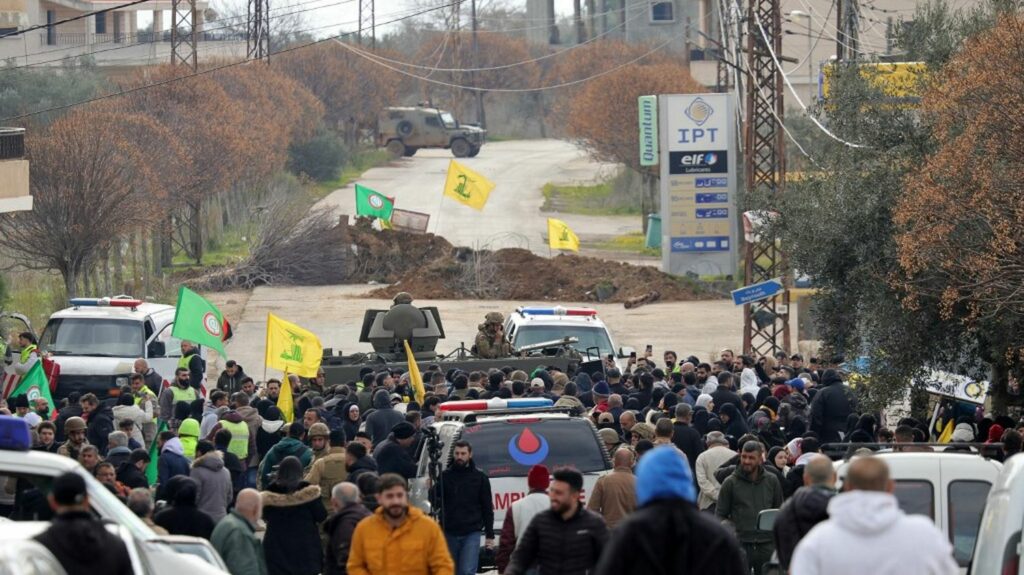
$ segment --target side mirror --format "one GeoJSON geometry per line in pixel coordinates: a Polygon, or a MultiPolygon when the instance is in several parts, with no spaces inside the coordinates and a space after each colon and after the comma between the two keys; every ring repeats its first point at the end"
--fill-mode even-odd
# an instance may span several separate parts
{"type": "Polygon", "coordinates": [[[618,358],[627,358],[637,351],[634,348],[626,346],[621,346],[618,351],[618,358]]]}
{"type": "Polygon", "coordinates": [[[165,342],[161,341],[152,341],[148,347],[148,354],[149,358],[162,358],[166,356],[166,346],[165,342]]]}
{"type": "Polygon", "coordinates": [[[769,509],[761,511],[758,515],[757,524],[757,529],[760,531],[772,531],[774,526],[775,520],[779,512],[779,509],[769,509]]]}

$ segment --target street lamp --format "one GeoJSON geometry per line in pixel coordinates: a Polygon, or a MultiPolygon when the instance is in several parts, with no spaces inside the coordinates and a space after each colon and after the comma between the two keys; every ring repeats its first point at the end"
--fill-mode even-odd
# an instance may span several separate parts
{"type": "Polygon", "coordinates": [[[813,97],[815,90],[815,84],[813,71],[812,52],[813,48],[812,43],[812,17],[809,13],[799,10],[793,10],[786,13],[787,17],[792,18],[802,19],[806,21],[807,35],[807,55],[808,79],[809,89],[813,97]]]}

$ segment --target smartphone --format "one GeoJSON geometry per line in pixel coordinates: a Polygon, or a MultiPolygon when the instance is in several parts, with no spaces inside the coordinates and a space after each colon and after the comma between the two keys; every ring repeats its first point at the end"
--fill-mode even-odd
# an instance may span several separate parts
{"type": "Polygon", "coordinates": [[[646,345],[646,353],[650,354],[651,353],[653,352],[653,348],[651,344],[647,344],[649,345],[646,345]]]}
{"type": "Polygon", "coordinates": [[[634,359],[636,359],[637,355],[636,351],[632,351],[630,354],[630,357],[634,359]]]}
{"type": "Polygon", "coordinates": [[[612,354],[608,354],[606,357],[607,361],[612,362],[614,362],[614,355],[612,354]]]}

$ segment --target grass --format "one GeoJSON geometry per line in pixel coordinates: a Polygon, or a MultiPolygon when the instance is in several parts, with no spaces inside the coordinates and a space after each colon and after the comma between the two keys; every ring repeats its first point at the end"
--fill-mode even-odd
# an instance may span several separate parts
{"type": "Polygon", "coordinates": [[[660,248],[647,248],[645,235],[641,232],[633,233],[616,236],[610,239],[601,242],[591,243],[588,247],[599,250],[632,253],[648,256],[658,257],[662,254],[660,248]]]}
{"type": "Polygon", "coordinates": [[[318,199],[322,199],[334,191],[347,185],[358,178],[367,170],[385,164],[390,161],[390,154],[384,149],[371,149],[354,153],[337,178],[326,182],[317,182],[313,188],[314,196],[318,199]]]}
{"type": "Polygon", "coordinates": [[[588,215],[641,215],[640,197],[632,193],[628,178],[621,174],[609,180],[594,184],[580,185],[547,183],[542,190],[544,201],[542,211],[569,213],[588,215]]]}
{"type": "Polygon", "coordinates": [[[246,257],[249,253],[248,234],[246,230],[241,228],[229,228],[217,236],[208,238],[203,255],[201,266],[196,266],[193,260],[183,253],[176,254],[172,263],[176,269],[187,269],[197,267],[222,266],[238,262],[246,257]]]}

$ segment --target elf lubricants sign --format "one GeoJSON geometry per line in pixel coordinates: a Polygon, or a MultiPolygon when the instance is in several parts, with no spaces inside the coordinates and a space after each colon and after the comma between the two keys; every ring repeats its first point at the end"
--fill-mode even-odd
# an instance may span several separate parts
{"type": "Polygon", "coordinates": [[[663,268],[667,273],[727,276],[736,274],[737,220],[735,209],[736,181],[735,151],[736,143],[734,106],[730,94],[659,95],[661,178],[661,207],[663,242],[663,268]]]}

